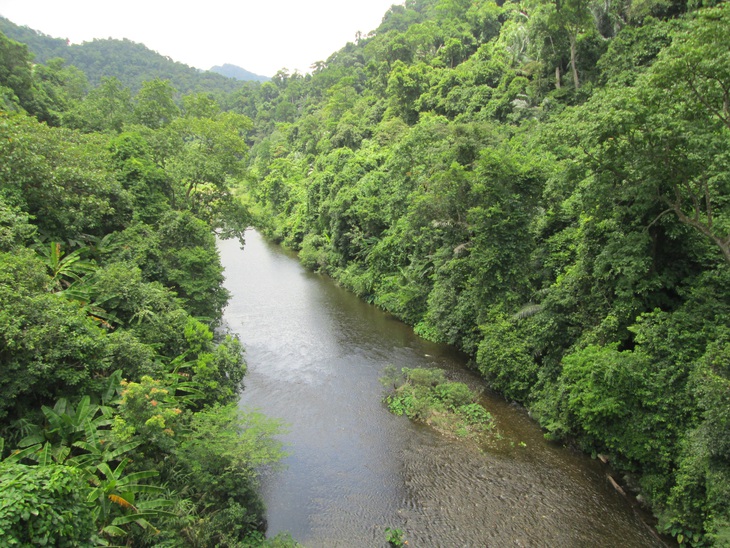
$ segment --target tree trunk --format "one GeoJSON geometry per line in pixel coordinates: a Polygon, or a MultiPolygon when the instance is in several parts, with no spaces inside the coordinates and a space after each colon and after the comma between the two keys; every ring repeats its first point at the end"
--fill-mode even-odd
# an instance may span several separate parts
{"type": "Polygon", "coordinates": [[[556,66],[555,71],[555,85],[556,89],[560,89],[561,87],[561,73],[560,66],[556,66]]]}
{"type": "Polygon", "coordinates": [[[573,75],[574,85],[576,90],[580,88],[580,83],[576,64],[577,62],[577,38],[576,34],[571,33],[569,38],[570,44],[571,63],[571,67],[573,75]]]}

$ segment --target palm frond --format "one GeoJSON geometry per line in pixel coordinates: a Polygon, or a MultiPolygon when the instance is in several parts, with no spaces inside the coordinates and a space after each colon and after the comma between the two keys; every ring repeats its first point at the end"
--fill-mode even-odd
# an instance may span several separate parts
{"type": "Polygon", "coordinates": [[[543,306],[540,304],[532,304],[532,303],[524,306],[518,311],[513,315],[513,319],[520,320],[528,318],[533,316],[537,314],[543,310],[543,306]]]}
{"type": "Polygon", "coordinates": [[[120,506],[134,510],[136,513],[137,508],[132,504],[122,497],[118,495],[114,494],[109,494],[108,497],[112,502],[120,506]]]}

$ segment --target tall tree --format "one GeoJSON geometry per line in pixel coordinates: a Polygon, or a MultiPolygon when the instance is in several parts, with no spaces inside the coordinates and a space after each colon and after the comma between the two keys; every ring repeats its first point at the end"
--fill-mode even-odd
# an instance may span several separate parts
{"type": "Polygon", "coordinates": [[[175,103],[174,98],[176,91],[169,80],[162,80],[156,77],[156,79],[144,82],[140,90],[135,97],[136,103],[134,110],[135,118],[137,122],[152,129],[158,129],[168,124],[179,115],[180,111],[175,103]]]}
{"type": "Polygon", "coordinates": [[[73,127],[88,131],[105,132],[109,131],[120,132],[125,124],[131,121],[133,113],[133,106],[131,93],[129,89],[122,86],[121,82],[115,77],[103,78],[101,85],[91,91],[75,110],[68,115],[68,123],[73,127]]]}

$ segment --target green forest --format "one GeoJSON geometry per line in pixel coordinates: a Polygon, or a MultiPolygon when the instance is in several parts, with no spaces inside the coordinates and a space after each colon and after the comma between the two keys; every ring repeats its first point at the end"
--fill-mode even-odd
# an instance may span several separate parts
{"type": "Polygon", "coordinates": [[[389,9],[378,28],[312,66],[311,74],[279,72],[269,82],[238,82],[233,90],[188,91],[149,66],[138,89],[114,73],[99,79],[51,52],[35,65],[28,46],[3,36],[0,40],[0,394],[0,434],[4,440],[0,529],[20,544],[64,537],[78,543],[244,546],[263,542],[264,512],[256,492],[257,471],[280,458],[276,421],[234,410],[245,372],[240,343],[219,329],[226,298],[214,235],[240,238],[249,224],[298,253],[301,261],[405,322],[422,337],[462,349],[491,388],[526,407],[548,437],[609,459],[627,490],[655,515],[657,530],[688,546],[730,546],[730,5],[712,0],[525,0],[408,0],[389,9]]]}
{"type": "MultiPolygon", "coordinates": [[[[275,437],[283,425],[257,413],[239,411],[238,402],[246,367],[240,342],[220,328],[222,309],[228,298],[214,235],[241,239],[251,219],[232,194],[230,185],[246,171],[247,149],[244,137],[253,124],[243,115],[223,111],[209,95],[179,95],[168,81],[150,77],[135,95],[113,77],[91,88],[83,71],[58,59],[34,65],[26,46],[0,35],[0,392],[0,534],[3,546],[263,546],[266,514],[256,487],[260,471],[281,459],[282,449],[275,437]]],[[[288,539],[271,539],[271,545],[284,545],[288,539]]]]}

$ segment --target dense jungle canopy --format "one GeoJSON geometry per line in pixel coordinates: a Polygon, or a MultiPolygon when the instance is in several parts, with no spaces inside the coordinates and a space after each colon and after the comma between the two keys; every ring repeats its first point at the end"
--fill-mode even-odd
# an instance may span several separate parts
{"type": "MultiPolygon", "coordinates": [[[[463,349],[492,388],[527,407],[548,435],[609,458],[631,492],[657,516],[657,529],[691,546],[730,546],[730,8],[726,2],[671,0],[537,0],[497,3],[490,0],[409,0],[385,13],[381,26],[314,65],[310,74],[279,72],[271,81],[238,83],[235,90],[188,94],[151,68],[137,91],[111,75],[92,86],[83,70],[57,57],[35,65],[26,45],[0,36],[0,341],[0,417],[6,450],[21,448],[0,464],[0,475],[46,484],[54,499],[28,502],[28,511],[62,499],[63,528],[102,540],[125,534],[136,542],[154,542],[148,526],[153,521],[167,542],[232,544],[252,536],[261,522],[255,495],[255,465],[275,460],[278,448],[257,431],[275,432],[272,422],[231,411],[245,369],[236,340],[214,332],[226,299],[212,232],[235,237],[250,223],[299,253],[302,262],[415,327],[420,336],[463,349]],[[231,472],[207,500],[206,467],[212,458],[228,458],[231,472]],[[117,473],[138,491],[115,490],[107,483],[117,473]],[[236,437],[250,438],[246,449],[216,451],[236,437]],[[215,443],[201,442],[208,431],[218,432],[215,443]]],[[[0,530],[27,522],[2,507],[0,530]]],[[[48,521],[22,535],[59,534],[48,521]]]]}

